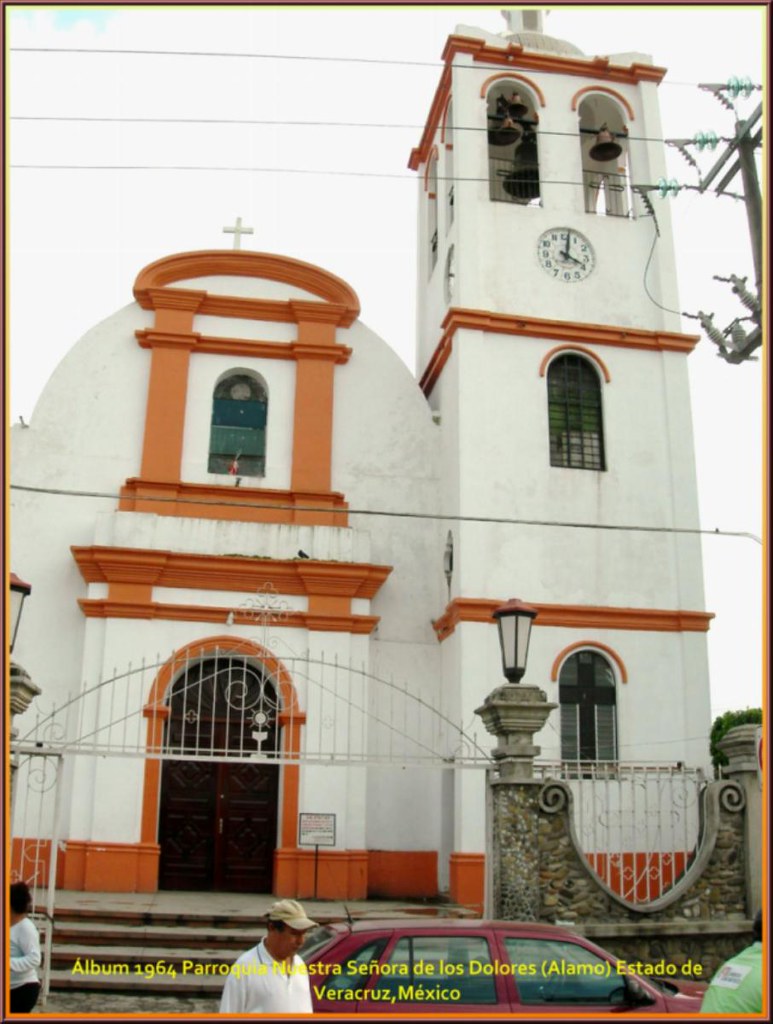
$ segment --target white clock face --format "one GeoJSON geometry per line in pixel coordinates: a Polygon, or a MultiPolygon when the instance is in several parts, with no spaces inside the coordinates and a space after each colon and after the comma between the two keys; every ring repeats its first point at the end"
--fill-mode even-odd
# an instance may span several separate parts
{"type": "Polygon", "coordinates": [[[576,283],[587,278],[595,267],[595,255],[591,243],[579,232],[567,227],[557,227],[544,232],[539,238],[537,251],[539,263],[548,274],[556,280],[566,283],[576,283]]]}

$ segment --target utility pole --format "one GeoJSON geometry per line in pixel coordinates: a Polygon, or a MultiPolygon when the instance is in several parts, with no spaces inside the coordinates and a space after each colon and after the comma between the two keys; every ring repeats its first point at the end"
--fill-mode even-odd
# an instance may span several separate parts
{"type": "MultiPolygon", "coordinates": [[[[730,363],[740,363],[749,359],[752,352],[762,345],[761,316],[762,247],[762,207],[761,194],[754,153],[762,141],[762,103],[745,121],[736,120],[734,138],[727,143],[727,148],[700,183],[699,191],[704,192],[718,177],[726,165],[730,164],[713,191],[722,195],[740,171],[743,185],[743,197],[746,207],[755,276],[754,294],[745,287],[745,279],[732,275],[728,278],[715,278],[733,285],[732,290],[750,312],[750,317],[738,318],[722,333],[713,325],[712,316],[700,312],[701,323],[707,334],[718,346],[720,356],[730,363]],[[749,333],[741,326],[741,319],[751,319],[753,326],[749,333]]],[[[735,112],[735,106],[723,95],[728,92],[736,95],[739,90],[749,94],[752,85],[732,80],[727,84],[702,84],[700,88],[711,92],[725,108],[735,112]]]]}

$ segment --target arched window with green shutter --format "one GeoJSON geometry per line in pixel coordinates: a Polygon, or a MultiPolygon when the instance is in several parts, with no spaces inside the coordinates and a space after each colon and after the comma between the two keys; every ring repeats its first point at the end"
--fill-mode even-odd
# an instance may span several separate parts
{"type": "Polygon", "coordinates": [[[219,381],[215,388],[213,398],[208,467],[209,472],[244,477],[264,476],[265,472],[266,434],[268,399],[267,388],[262,380],[246,372],[234,372],[219,381]]]}
{"type": "Polygon", "coordinates": [[[605,460],[602,415],[601,384],[598,374],[589,361],[578,355],[567,354],[553,360],[548,370],[547,381],[550,446],[550,466],[597,470],[605,470],[605,460]]]}

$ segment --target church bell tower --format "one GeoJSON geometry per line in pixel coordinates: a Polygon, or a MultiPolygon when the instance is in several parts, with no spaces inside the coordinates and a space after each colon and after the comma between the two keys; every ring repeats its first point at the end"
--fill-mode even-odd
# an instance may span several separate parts
{"type": "MultiPolygon", "coordinates": [[[[544,34],[542,11],[506,11],[502,35],[460,25],[444,46],[442,72],[420,142],[409,158],[419,182],[417,375],[442,435],[442,510],[458,518],[443,537],[450,600],[434,624],[442,649],[443,685],[451,718],[464,721],[502,679],[491,611],[514,596],[538,608],[526,676],[559,705],[538,737],[543,757],[559,761],[704,763],[710,715],[703,584],[698,515],[687,362],[698,338],[681,332],[670,221],[666,203],[653,208],[646,188],[666,173],[657,88],[667,72],[640,52],[588,57],[572,44],[544,34]]],[[[483,802],[476,773],[456,773],[453,842],[449,855],[452,896],[476,886],[483,846],[483,802]]]]}

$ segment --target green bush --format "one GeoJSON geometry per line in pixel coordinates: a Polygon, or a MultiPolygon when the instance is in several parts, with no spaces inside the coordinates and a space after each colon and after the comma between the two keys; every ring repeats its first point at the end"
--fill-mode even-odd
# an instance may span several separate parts
{"type": "Polygon", "coordinates": [[[762,708],[747,708],[742,710],[728,711],[716,718],[713,723],[710,735],[710,751],[716,779],[720,777],[720,766],[726,766],[728,762],[726,755],[718,748],[717,744],[731,728],[745,724],[762,724],[762,708]]]}

